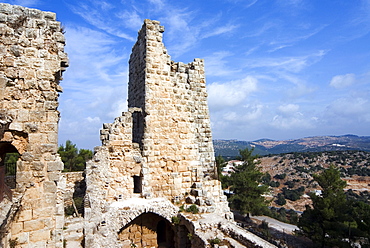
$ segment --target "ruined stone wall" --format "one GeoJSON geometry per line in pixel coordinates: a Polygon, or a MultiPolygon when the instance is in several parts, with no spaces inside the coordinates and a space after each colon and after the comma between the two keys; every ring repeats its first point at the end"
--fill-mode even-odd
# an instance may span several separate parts
{"type": "MultiPolygon", "coordinates": [[[[138,40],[134,46],[130,59],[128,111],[115,119],[113,123],[104,123],[101,133],[102,146],[96,147],[93,159],[87,163],[86,176],[85,228],[85,243],[90,247],[108,246],[117,247],[123,244],[117,235],[120,229],[141,214],[150,212],[166,217],[169,222],[182,204],[186,208],[193,204],[198,205],[200,213],[216,213],[225,218],[231,217],[226,197],[222,192],[220,182],[215,179],[214,157],[207,100],[203,59],[196,59],[188,64],[172,62],[162,41],[163,28],[158,21],[145,20],[144,24],[138,35],[138,40]],[[157,200],[162,203],[153,206],[150,211],[145,206],[157,200]],[[140,201],[140,206],[130,205],[140,201]]],[[[178,241],[178,247],[184,241],[178,241]]]]}
{"type": "MultiPolygon", "coordinates": [[[[87,176],[88,184],[96,186],[90,188],[90,194],[94,194],[99,198],[98,203],[103,200],[128,199],[139,193],[141,197],[149,198],[156,197],[164,197],[173,201],[185,200],[185,195],[194,193],[194,197],[190,199],[190,203],[195,203],[196,199],[202,197],[197,203],[207,202],[206,208],[217,202],[221,205],[221,212],[227,209],[227,202],[221,190],[220,183],[212,178],[215,172],[214,163],[214,157],[205,83],[204,65],[203,60],[197,59],[186,65],[180,62],[176,63],[171,60],[162,42],[163,27],[157,21],[145,20],[143,27],[139,33],[138,40],[134,46],[130,61],[129,98],[128,97],[129,111],[116,119],[113,124],[104,124],[101,134],[101,138],[103,146],[96,148],[95,161],[88,165],[87,176]],[[135,192],[134,177],[138,177],[140,185],[139,192],[135,192]],[[97,193],[98,188],[107,193],[103,194],[97,193]],[[92,173],[97,169],[100,173],[92,173]],[[105,181],[104,185],[99,182],[105,181]]],[[[203,211],[213,211],[213,208],[203,211]]]]}
{"type": "Polygon", "coordinates": [[[62,234],[64,214],[63,201],[60,180],[63,165],[57,152],[58,144],[58,128],[59,114],[57,110],[59,92],[63,91],[59,84],[62,73],[68,65],[67,56],[64,52],[65,39],[59,23],[54,13],[0,3],[0,148],[2,159],[6,152],[18,152],[21,156],[17,163],[16,182],[16,188],[13,192],[13,197],[7,218],[1,220],[1,242],[4,247],[8,247],[9,240],[17,240],[18,244],[24,247],[62,247],[62,234]]]}

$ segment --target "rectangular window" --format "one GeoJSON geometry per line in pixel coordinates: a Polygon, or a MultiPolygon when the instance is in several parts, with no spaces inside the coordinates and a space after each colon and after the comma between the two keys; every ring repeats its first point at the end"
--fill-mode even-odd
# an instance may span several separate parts
{"type": "Polygon", "coordinates": [[[134,193],[142,193],[142,177],[138,176],[133,176],[134,186],[134,193]]]}

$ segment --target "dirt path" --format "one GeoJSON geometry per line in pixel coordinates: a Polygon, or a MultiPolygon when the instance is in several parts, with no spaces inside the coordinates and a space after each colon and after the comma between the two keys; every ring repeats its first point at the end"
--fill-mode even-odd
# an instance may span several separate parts
{"type": "Polygon", "coordinates": [[[288,224],[266,216],[251,216],[252,221],[253,220],[264,221],[268,223],[269,225],[269,227],[273,228],[283,233],[292,234],[293,234],[294,230],[298,229],[298,227],[294,225],[288,224]]]}

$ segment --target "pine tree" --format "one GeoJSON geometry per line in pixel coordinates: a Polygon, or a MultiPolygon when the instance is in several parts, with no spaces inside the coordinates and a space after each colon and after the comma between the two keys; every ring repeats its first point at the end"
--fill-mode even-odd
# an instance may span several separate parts
{"type": "Polygon", "coordinates": [[[217,176],[218,180],[221,180],[222,174],[222,169],[226,164],[225,159],[220,155],[218,155],[215,159],[216,164],[217,168],[217,176]]]}
{"type": "Polygon", "coordinates": [[[260,214],[263,208],[267,206],[267,202],[263,196],[268,190],[268,186],[261,183],[264,175],[257,166],[261,162],[257,160],[258,155],[252,155],[253,149],[250,150],[247,148],[243,150],[238,150],[241,156],[239,159],[243,161],[243,164],[236,167],[235,172],[231,174],[230,178],[230,182],[231,189],[233,193],[229,200],[233,209],[240,211],[240,213],[245,214],[249,217],[249,214],[260,214]]]}
{"type": "Polygon", "coordinates": [[[87,161],[92,158],[92,152],[91,150],[83,149],[78,149],[75,144],[74,144],[69,140],[67,140],[65,146],[61,145],[60,147],[59,145],[58,153],[59,153],[64,164],[65,169],[63,170],[68,171],[82,171],[84,170],[86,165],[86,161],[87,161]]]}
{"type": "Polygon", "coordinates": [[[314,178],[322,188],[322,194],[318,195],[311,193],[310,196],[312,200],[312,207],[307,205],[299,221],[298,226],[304,235],[310,238],[313,242],[320,244],[322,248],[327,245],[343,247],[350,245],[343,240],[348,237],[348,221],[352,221],[349,215],[350,208],[347,202],[343,188],[347,185],[345,181],[341,180],[339,171],[334,166],[330,166],[330,168],[326,170],[319,175],[314,175],[314,178]]]}

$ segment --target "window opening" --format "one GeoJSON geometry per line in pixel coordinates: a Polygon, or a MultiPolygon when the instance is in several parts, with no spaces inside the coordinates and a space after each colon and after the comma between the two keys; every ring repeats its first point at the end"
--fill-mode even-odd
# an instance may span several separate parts
{"type": "Polygon", "coordinates": [[[134,186],[134,193],[142,193],[142,177],[138,176],[133,176],[134,186]]]}

